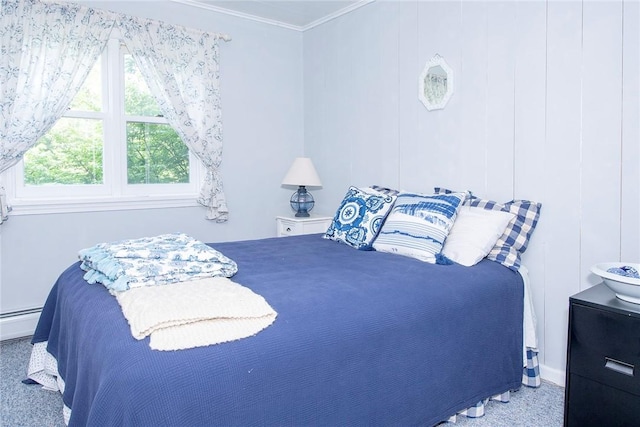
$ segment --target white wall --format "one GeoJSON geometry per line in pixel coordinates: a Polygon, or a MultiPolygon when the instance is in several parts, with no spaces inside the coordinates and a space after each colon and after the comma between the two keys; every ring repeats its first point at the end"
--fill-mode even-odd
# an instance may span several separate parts
{"type": "MultiPolygon", "coordinates": [[[[224,187],[230,212],[228,223],[220,224],[205,220],[205,211],[202,207],[46,215],[13,215],[1,227],[0,256],[0,310],[2,314],[42,307],[51,287],[61,271],[77,259],[77,250],[101,242],[178,231],[186,232],[203,241],[211,242],[275,236],[275,216],[291,212],[288,201],[293,190],[281,188],[280,183],[294,158],[303,154],[302,33],[167,1],[139,2],[110,2],[84,1],[89,7],[102,8],[230,35],[233,41],[220,44],[221,90],[224,140],[223,171],[224,187]]],[[[1,337],[6,338],[4,329],[1,337]]]]}
{"type": "Polygon", "coordinates": [[[336,206],[349,184],[362,185],[378,184],[428,193],[435,186],[472,190],[476,195],[500,201],[522,198],[542,202],[541,220],[523,260],[531,275],[543,375],[562,384],[564,376],[569,296],[599,282],[588,270],[596,262],[615,260],[640,262],[640,138],[639,127],[639,3],[635,1],[551,2],[445,1],[379,1],[304,33],[305,151],[313,158],[323,179],[324,190],[316,199],[319,205],[336,206]],[[428,112],[417,98],[417,80],[427,60],[439,52],[455,71],[455,92],[445,110],[428,112]]]}

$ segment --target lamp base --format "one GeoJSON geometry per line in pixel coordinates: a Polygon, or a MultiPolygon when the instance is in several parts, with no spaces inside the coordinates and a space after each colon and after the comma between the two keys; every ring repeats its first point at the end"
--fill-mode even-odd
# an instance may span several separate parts
{"type": "Polygon", "coordinates": [[[311,211],[315,203],[313,198],[311,194],[306,190],[305,186],[299,186],[298,190],[293,194],[290,200],[290,204],[293,210],[296,212],[295,217],[310,217],[309,211],[311,211]]]}

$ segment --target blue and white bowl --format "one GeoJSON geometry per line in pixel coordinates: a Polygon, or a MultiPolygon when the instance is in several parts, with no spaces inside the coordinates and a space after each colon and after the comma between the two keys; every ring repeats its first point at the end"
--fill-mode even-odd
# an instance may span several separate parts
{"type": "Polygon", "coordinates": [[[640,278],[637,278],[609,271],[611,269],[619,269],[623,267],[630,267],[636,271],[640,271],[640,264],[636,263],[614,262],[607,262],[603,263],[599,263],[591,267],[591,272],[601,277],[603,281],[616,295],[619,299],[636,304],[640,304],[640,278]]]}

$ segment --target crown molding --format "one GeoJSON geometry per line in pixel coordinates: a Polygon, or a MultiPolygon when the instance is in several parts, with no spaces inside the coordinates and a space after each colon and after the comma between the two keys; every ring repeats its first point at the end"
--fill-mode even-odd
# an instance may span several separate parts
{"type": "Polygon", "coordinates": [[[279,21],[228,9],[204,3],[197,0],[169,0],[173,2],[208,10],[224,14],[267,24],[301,32],[303,32],[341,16],[375,1],[376,0],[361,0],[322,18],[303,26],[294,25],[279,21]]]}
{"type": "Polygon", "coordinates": [[[305,31],[330,21],[343,15],[347,14],[351,12],[375,1],[376,0],[361,0],[322,18],[312,22],[304,26],[300,27],[300,31],[305,31]]]}

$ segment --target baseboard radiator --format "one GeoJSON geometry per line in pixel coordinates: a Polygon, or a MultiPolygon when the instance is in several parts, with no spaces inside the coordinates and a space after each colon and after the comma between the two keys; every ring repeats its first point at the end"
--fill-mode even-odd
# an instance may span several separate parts
{"type": "Polygon", "coordinates": [[[42,308],[31,309],[18,311],[0,314],[0,340],[5,340],[29,336],[33,335],[39,318],[41,313],[42,308]]]}

